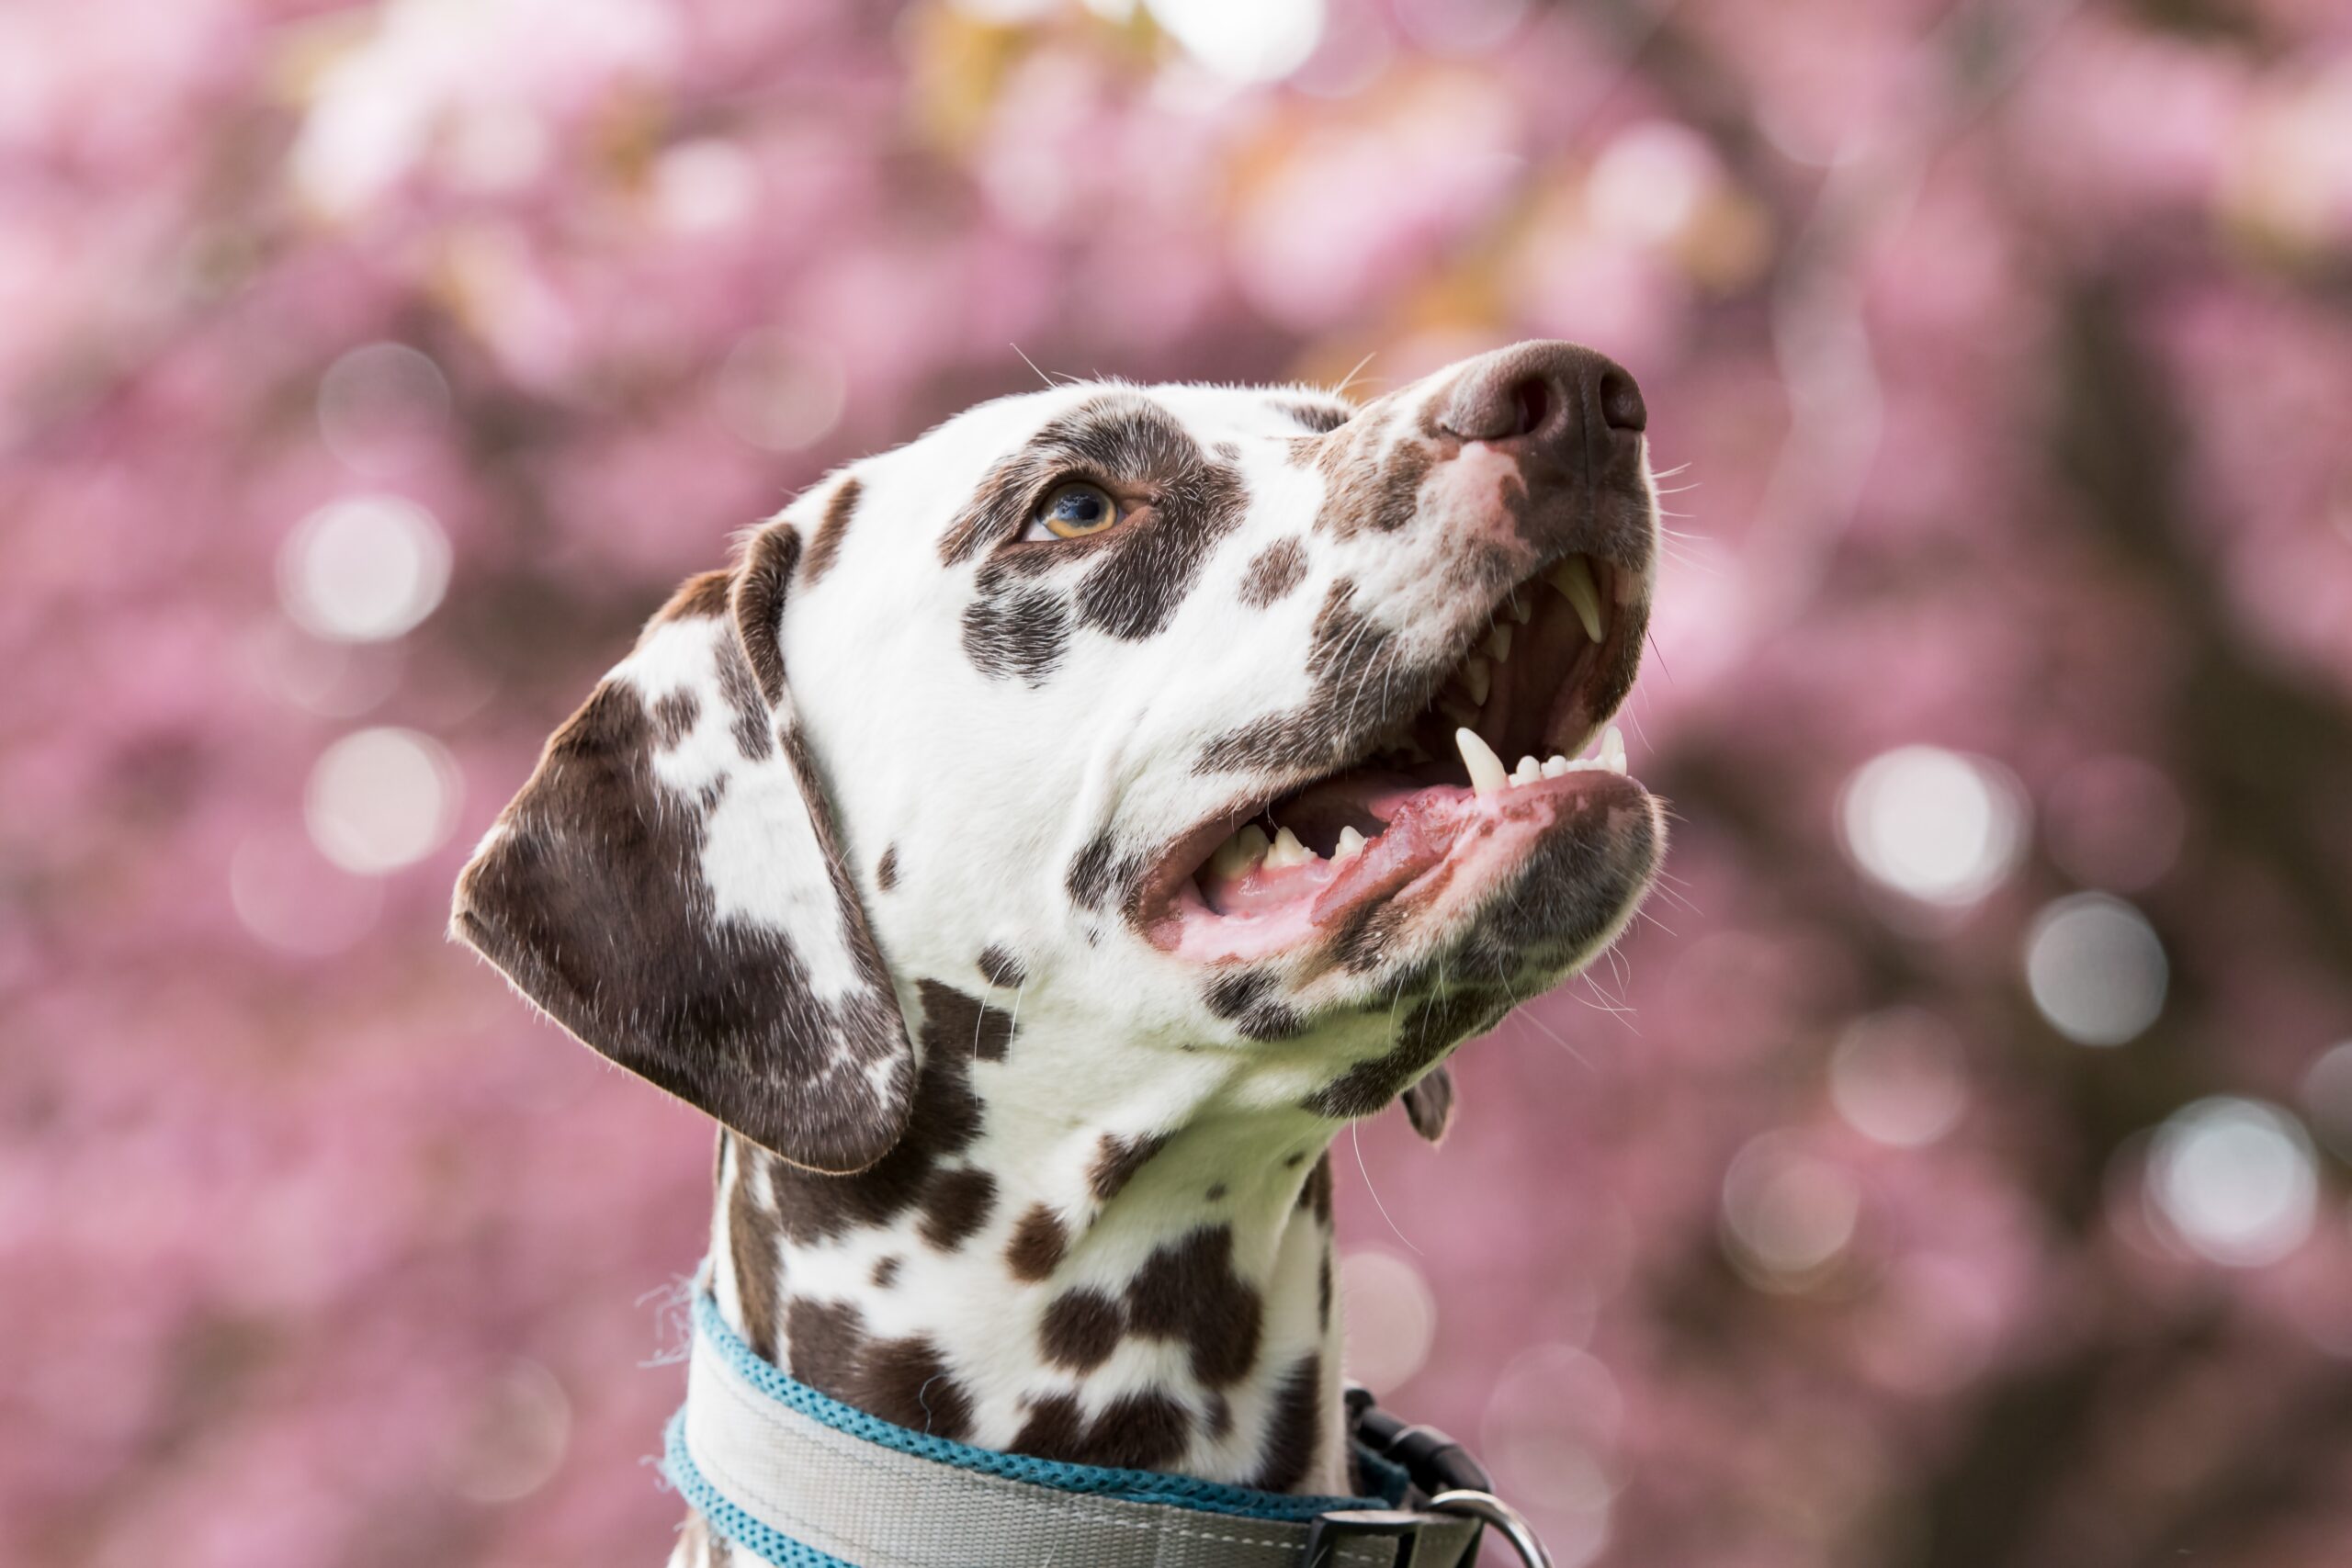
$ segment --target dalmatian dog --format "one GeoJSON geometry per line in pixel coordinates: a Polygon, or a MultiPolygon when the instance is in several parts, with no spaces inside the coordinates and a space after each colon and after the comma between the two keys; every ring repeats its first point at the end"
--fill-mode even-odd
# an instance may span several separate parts
{"type": "MultiPolygon", "coordinates": [[[[1450,1115],[1447,1054],[1597,955],[1628,924],[1662,854],[1665,826],[1608,722],[1634,682],[1654,583],[1657,520],[1639,389],[1619,366],[1568,344],[1529,343],[1461,363],[1358,408],[1317,389],[1075,383],[993,400],[831,475],[746,538],[736,565],[689,580],[562,728],[461,875],[453,930],[571,1034],[721,1123],[707,1280],[727,1323],[792,1377],[887,1421],[990,1449],[1288,1491],[1350,1494],[1327,1148],[1340,1127],[1397,1101],[1432,1140],[1450,1115]]],[[[726,1542],[690,1519],[673,1563],[724,1562],[726,1542]]]]}

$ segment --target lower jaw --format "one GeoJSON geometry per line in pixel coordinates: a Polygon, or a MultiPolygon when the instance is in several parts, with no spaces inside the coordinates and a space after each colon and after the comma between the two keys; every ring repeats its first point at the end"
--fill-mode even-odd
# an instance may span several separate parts
{"type": "Polygon", "coordinates": [[[1361,804],[1383,827],[1352,859],[1340,863],[1321,859],[1251,875],[1213,907],[1192,874],[1180,877],[1144,926],[1153,945],[1181,959],[1207,964],[1310,955],[1374,904],[1433,902],[1466,875],[1472,886],[1450,889],[1458,899],[1475,900],[1482,887],[1504,883],[1531,846],[1598,795],[1621,792],[1638,796],[1640,787],[1621,773],[1591,769],[1480,795],[1462,786],[1442,784],[1372,791],[1361,804]]]}

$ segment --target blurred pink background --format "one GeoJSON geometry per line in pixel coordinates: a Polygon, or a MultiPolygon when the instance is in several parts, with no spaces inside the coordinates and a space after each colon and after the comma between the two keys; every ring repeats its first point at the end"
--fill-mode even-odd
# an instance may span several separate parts
{"type": "Polygon", "coordinates": [[[1393,1404],[1475,1442],[1561,1559],[1633,1568],[2341,1566],[2352,1550],[2352,10],[2319,0],[1731,5],[1728,0],[967,0],[911,6],[646,0],[64,0],[0,12],[0,1562],[59,1567],[656,1563],[680,1511],[647,1462],[682,1385],[665,1299],[702,1250],[710,1129],[560,1037],[440,935],[451,874],[559,722],[673,585],[830,466],[1050,373],[1396,385],[1453,356],[1533,334],[1590,342],[1640,376],[1677,529],[1630,733],[1634,770],[1677,805],[1672,878],[1615,956],[1459,1057],[1463,1115],[1438,1153],[1386,1116],[1339,1145],[1355,1369],[1393,1404]]]}

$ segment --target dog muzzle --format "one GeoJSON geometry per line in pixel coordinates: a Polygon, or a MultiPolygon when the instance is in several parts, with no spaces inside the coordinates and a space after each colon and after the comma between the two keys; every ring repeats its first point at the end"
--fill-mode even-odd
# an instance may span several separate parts
{"type": "Polygon", "coordinates": [[[672,1483],[720,1536],[777,1568],[1033,1568],[1050,1562],[1097,1568],[1470,1568],[1483,1527],[1492,1523],[1531,1566],[1550,1568],[1527,1526],[1483,1486],[1484,1475],[1459,1448],[1428,1428],[1405,1427],[1353,1392],[1349,1402],[1358,1477],[1379,1495],[1352,1498],[1278,1494],[1148,1472],[1071,1464],[974,1448],[877,1419],[802,1384],[757,1355],[724,1321],[711,1295],[697,1290],[686,1402],[669,1426],[663,1467],[672,1483]]]}

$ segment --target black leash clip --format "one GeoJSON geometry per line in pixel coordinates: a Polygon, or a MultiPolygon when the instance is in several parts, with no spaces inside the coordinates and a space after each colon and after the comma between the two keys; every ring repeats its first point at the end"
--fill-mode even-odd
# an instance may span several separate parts
{"type": "MultiPolygon", "coordinates": [[[[1528,1521],[1495,1495],[1487,1472],[1462,1445],[1436,1428],[1408,1423],[1378,1407],[1371,1391],[1352,1384],[1344,1393],[1351,1433],[1362,1447],[1405,1470],[1412,1488],[1406,1509],[1339,1511],[1317,1517],[1310,1531],[1304,1568],[1327,1568],[1337,1561],[1340,1543],[1350,1539],[1393,1538],[1398,1541],[1393,1568],[1412,1568],[1415,1549],[1430,1512],[1465,1516],[1492,1528],[1509,1543],[1526,1568],[1553,1568],[1553,1560],[1528,1521]],[[1428,1513],[1410,1511],[1409,1504],[1422,1498],[1428,1513]]],[[[1475,1563],[1478,1543],[1475,1536],[1463,1563],[1475,1563]]]]}

